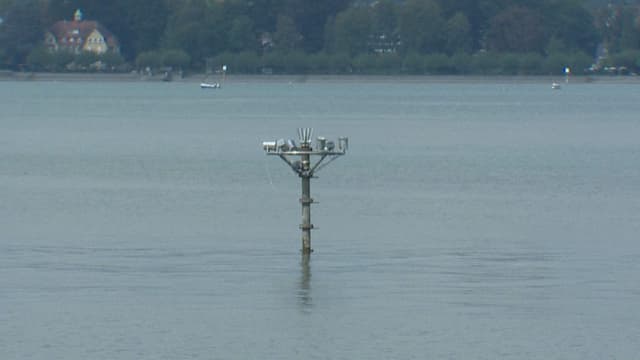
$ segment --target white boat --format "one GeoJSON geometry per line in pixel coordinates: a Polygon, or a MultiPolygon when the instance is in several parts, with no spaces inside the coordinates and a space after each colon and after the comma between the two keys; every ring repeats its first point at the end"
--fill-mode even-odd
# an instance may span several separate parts
{"type": "Polygon", "coordinates": [[[221,77],[221,81],[219,82],[209,82],[205,81],[200,83],[200,87],[203,89],[218,89],[222,87],[222,83],[224,83],[227,68],[226,64],[222,66],[221,77]]]}
{"type": "Polygon", "coordinates": [[[214,83],[202,82],[201,84],[200,82],[200,87],[204,89],[214,89],[221,88],[221,87],[220,83],[214,83]]]}
{"type": "Polygon", "coordinates": [[[561,85],[559,83],[555,82],[553,82],[551,88],[554,89],[560,89],[561,87],[561,85]]]}

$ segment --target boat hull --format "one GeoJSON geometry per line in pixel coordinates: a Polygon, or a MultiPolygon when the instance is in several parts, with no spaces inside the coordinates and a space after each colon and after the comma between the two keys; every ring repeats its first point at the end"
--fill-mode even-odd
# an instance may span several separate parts
{"type": "Polygon", "coordinates": [[[200,86],[201,88],[206,89],[216,89],[221,87],[222,86],[218,83],[201,83],[200,86]]]}

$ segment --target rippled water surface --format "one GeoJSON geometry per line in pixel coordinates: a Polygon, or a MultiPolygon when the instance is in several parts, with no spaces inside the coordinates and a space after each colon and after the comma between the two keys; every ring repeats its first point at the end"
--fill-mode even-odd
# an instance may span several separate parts
{"type": "Polygon", "coordinates": [[[640,125],[640,87],[636,84],[575,83],[553,92],[548,84],[511,81],[441,82],[345,81],[230,81],[224,89],[208,91],[188,83],[0,82],[0,359],[633,359],[640,353],[640,125]],[[296,136],[296,128],[308,126],[326,137],[350,136],[350,153],[323,169],[312,182],[314,232],[311,239],[315,251],[309,260],[300,255],[300,181],[278,158],[263,156],[260,141],[296,136]]]}

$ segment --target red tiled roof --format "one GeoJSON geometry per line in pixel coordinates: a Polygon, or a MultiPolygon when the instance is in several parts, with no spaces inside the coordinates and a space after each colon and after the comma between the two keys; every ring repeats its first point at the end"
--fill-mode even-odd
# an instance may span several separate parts
{"type": "Polygon", "coordinates": [[[119,46],[117,38],[108,30],[97,21],[58,21],[50,28],[50,32],[55,36],[57,42],[63,46],[71,43],[75,45],[84,43],[87,38],[94,30],[98,30],[104,37],[107,43],[110,48],[115,48],[119,46]],[[62,39],[66,39],[66,42],[63,42],[62,39]],[[73,38],[73,42],[69,40],[73,38]]]}

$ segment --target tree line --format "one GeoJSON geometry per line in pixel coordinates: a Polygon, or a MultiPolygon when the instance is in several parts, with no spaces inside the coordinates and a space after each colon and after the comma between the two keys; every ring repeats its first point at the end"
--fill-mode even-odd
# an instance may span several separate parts
{"type": "Polygon", "coordinates": [[[284,73],[332,73],[543,74],[561,72],[568,65],[579,72],[594,64],[637,71],[640,66],[640,6],[637,2],[605,3],[601,1],[558,0],[321,0],[50,0],[0,0],[0,66],[15,69],[21,67],[59,71],[83,69],[99,60],[110,65],[112,69],[172,67],[201,71],[227,64],[233,71],[249,73],[269,72],[284,73]],[[89,54],[50,54],[42,46],[43,34],[56,20],[69,19],[77,8],[81,8],[86,19],[99,21],[119,38],[122,53],[99,56],[89,54]]]}

